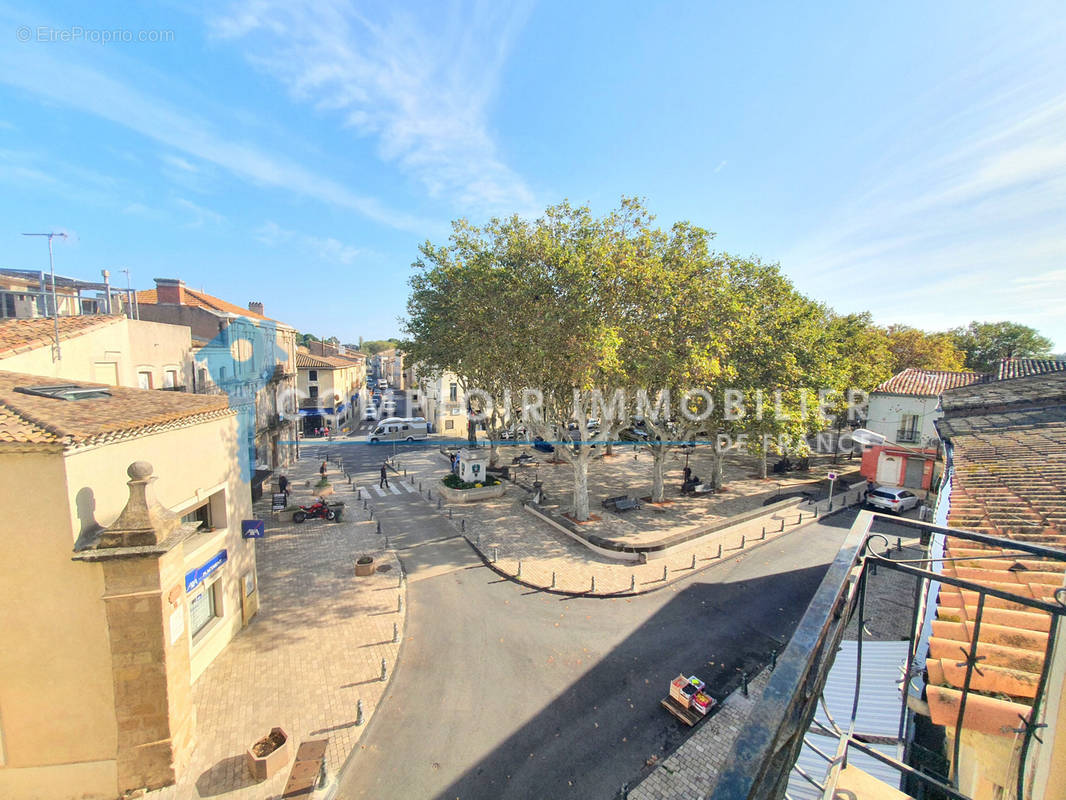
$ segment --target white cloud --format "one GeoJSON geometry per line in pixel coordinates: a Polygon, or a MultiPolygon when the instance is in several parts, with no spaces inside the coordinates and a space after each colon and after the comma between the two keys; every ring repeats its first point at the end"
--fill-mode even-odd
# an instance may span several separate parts
{"type": "Polygon", "coordinates": [[[361,134],[376,137],[378,155],[418,179],[430,194],[479,210],[529,211],[534,205],[533,194],[524,181],[505,163],[491,134],[487,115],[509,47],[529,12],[524,4],[478,2],[466,7],[447,6],[446,18],[439,19],[440,9],[431,7],[417,16],[390,6],[387,20],[371,20],[343,0],[290,2],[279,0],[245,0],[212,24],[216,35],[244,43],[250,63],[278,78],[296,100],[308,103],[324,113],[333,113],[361,134]]]}
{"type": "Polygon", "coordinates": [[[192,164],[187,160],[180,157],[168,154],[160,155],[160,160],[165,164],[185,172],[196,173],[200,172],[199,168],[192,164]]]}
{"type": "Polygon", "coordinates": [[[224,216],[210,209],[181,197],[177,197],[174,201],[176,205],[192,213],[192,221],[187,224],[187,227],[200,228],[204,227],[205,223],[209,223],[216,226],[224,224],[226,220],[224,216]]]}
{"type": "Polygon", "coordinates": [[[273,247],[285,245],[294,245],[299,248],[312,252],[323,261],[348,265],[354,262],[362,253],[360,249],[342,242],[332,237],[320,237],[296,232],[282,227],[272,221],[268,221],[254,232],[255,238],[263,244],[273,247]]]}
{"type": "Polygon", "coordinates": [[[0,48],[0,82],[28,92],[40,100],[94,115],[125,127],[176,151],[221,168],[241,179],[259,186],[274,187],[312,198],[336,207],[355,211],[371,219],[389,226],[422,234],[434,226],[405,213],[394,211],[330,178],[316,173],[285,157],[274,155],[251,144],[238,143],[206,121],[81,63],[59,60],[53,48],[0,48]]]}

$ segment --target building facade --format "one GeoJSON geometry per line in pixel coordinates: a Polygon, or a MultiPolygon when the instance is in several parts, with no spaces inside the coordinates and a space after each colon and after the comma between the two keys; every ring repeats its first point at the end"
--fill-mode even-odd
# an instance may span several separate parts
{"type": "Polygon", "coordinates": [[[868,407],[866,428],[884,436],[889,442],[920,447],[936,447],[938,440],[935,422],[942,414],[939,409],[940,396],[944,391],[984,380],[986,376],[978,373],[937,371],[908,368],[881,384],[870,393],[868,407]]]}
{"type": "Polygon", "coordinates": [[[246,309],[199,291],[188,289],[180,279],[156,279],[156,290],[137,292],[139,318],[190,328],[196,365],[192,389],[197,393],[225,393],[238,415],[242,445],[239,452],[243,472],[248,477],[292,463],[296,456],[297,382],[295,329],[264,316],[262,303],[251,302],[246,309]]]}
{"type": "Polygon", "coordinates": [[[52,377],[0,371],[0,496],[6,509],[32,508],[32,513],[6,514],[0,548],[4,564],[26,566],[8,570],[0,584],[0,609],[9,646],[0,648],[0,797],[107,799],[172,783],[187,763],[194,744],[193,682],[259,608],[254,539],[242,537],[242,521],[252,517],[247,483],[237,469],[238,418],[224,397],[85,384],[56,392],[52,377]]]}
{"type": "Polygon", "coordinates": [[[335,355],[314,355],[302,349],[297,352],[296,361],[298,372],[298,389],[300,400],[300,415],[303,435],[310,435],[327,427],[333,432],[340,432],[351,427],[358,420],[366,404],[366,382],[365,359],[335,355]]]}
{"type": "Polygon", "coordinates": [[[407,387],[410,408],[421,408],[430,428],[430,433],[440,433],[449,437],[466,438],[468,434],[468,421],[466,397],[458,376],[451,372],[432,373],[414,364],[410,369],[410,374],[416,378],[416,384],[407,387]]]}

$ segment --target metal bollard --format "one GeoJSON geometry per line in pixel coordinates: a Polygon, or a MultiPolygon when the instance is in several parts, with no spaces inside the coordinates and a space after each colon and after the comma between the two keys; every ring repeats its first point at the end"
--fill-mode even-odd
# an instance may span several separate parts
{"type": "Polygon", "coordinates": [[[405,467],[403,471],[403,475],[406,479],[407,475],[407,472],[405,467]]]}
{"type": "Polygon", "coordinates": [[[901,537],[897,537],[897,541],[896,548],[897,552],[902,551],[902,548],[901,537]]]}
{"type": "Polygon", "coordinates": [[[590,591],[591,593],[595,593],[596,589],[596,585],[595,576],[592,576],[591,579],[590,591]]]}
{"type": "Polygon", "coordinates": [[[381,661],[381,674],[380,679],[383,683],[387,678],[387,664],[386,659],[382,658],[381,661]]]}
{"type": "Polygon", "coordinates": [[[803,515],[801,511],[798,516],[797,523],[797,525],[802,523],[803,515]]]}
{"type": "Polygon", "coordinates": [[[636,587],[636,580],[635,575],[631,574],[630,591],[630,592],[634,592],[636,587]]]}
{"type": "Polygon", "coordinates": [[[763,525],[760,539],[765,539],[766,533],[766,529],[763,525]]]}
{"type": "Polygon", "coordinates": [[[498,559],[498,547],[494,546],[493,549],[493,553],[492,562],[495,563],[498,559]]]}
{"type": "Polygon", "coordinates": [[[746,544],[746,536],[742,534],[741,540],[740,543],[740,549],[744,548],[746,544]]]}
{"type": "Polygon", "coordinates": [[[552,573],[552,579],[550,588],[554,589],[555,587],[556,589],[556,573],[554,570],[552,573]]]}
{"type": "Polygon", "coordinates": [[[427,500],[432,501],[432,493],[431,489],[427,489],[427,500]]]}
{"type": "Polygon", "coordinates": [[[778,653],[776,649],[771,650],[770,666],[771,672],[776,668],[777,658],[778,653]]]}
{"type": "Polygon", "coordinates": [[[364,724],[364,710],[363,703],[360,698],[357,702],[357,713],[355,723],[356,726],[360,726],[364,724]]]}
{"type": "Polygon", "coordinates": [[[403,600],[402,595],[398,596],[397,609],[397,613],[402,613],[403,605],[403,600]]]}
{"type": "Polygon", "coordinates": [[[719,543],[718,548],[717,554],[717,558],[720,559],[722,558],[722,553],[723,547],[721,543],[719,543]]]}
{"type": "Polygon", "coordinates": [[[480,550],[481,540],[481,536],[479,531],[476,536],[476,545],[480,550]]]}
{"type": "Polygon", "coordinates": [[[668,566],[664,564],[663,569],[663,575],[662,579],[664,582],[667,580],[668,570],[668,566]]]}
{"type": "Polygon", "coordinates": [[[369,519],[373,520],[374,516],[374,512],[373,508],[368,508],[369,515],[369,519]]]}
{"type": "Polygon", "coordinates": [[[696,556],[695,552],[692,556],[690,568],[694,570],[696,567],[696,556]]]}
{"type": "Polygon", "coordinates": [[[423,489],[422,482],[420,481],[418,485],[418,490],[420,494],[422,493],[423,489]]]}
{"type": "Polygon", "coordinates": [[[448,515],[450,521],[453,517],[453,511],[450,507],[448,510],[448,515]]]}
{"type": "Polygon", "coordinates": [[[376,528],[377,528],[376,532],[381,535],[381,525],[380,520],[378,520],[376,528]]]}
{"type": "Polygon", "coordinates": [[[749,696],[748,682],[749,678],[747,673],[745,671],[742,675],[742,692],[745,697],[749,696]]]}
{"type": "Polygon", "coordinates": [[[442,499],[438,497],[437,504],[437,508],[438,510],[442,509],[442,499]]]}
{"type": "Polygon", "coordinates": [[[464,518],[462,519],[461,520],[461,532],[465,532],[466,528],[465,522],[465,518],[464,518]]]}
{"type": "Polygon", "coordinates": [[[393,630],[392,643],[397,643],[399,640],[399,631],[398,624],[394,622],[393,625],[393,630]]]}
{"type": "Polygon", "coordinates": [[[517,566],[517,570],[516,577],[521,579],[522,575],[522,564],[521,560],[519,560],[517,566]]]}
{"type": "Polygon", "coordinates": [[[785,522],[783,518],[780,521],[780,525],[779,532],[783,532],[784,530],[784,526],[785,522]]]}

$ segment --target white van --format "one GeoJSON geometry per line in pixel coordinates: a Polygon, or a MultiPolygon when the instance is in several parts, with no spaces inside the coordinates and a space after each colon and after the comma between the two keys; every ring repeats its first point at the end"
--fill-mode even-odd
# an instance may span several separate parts
{"type": "Polygon", "coordinates": [[[380,421],[376,427],[367,436],[368,443],[388,441],[412,441],[426,439],[428,435],[428,428],[427,421],[423,418],[405,418],[391,417],[380,421]]]}

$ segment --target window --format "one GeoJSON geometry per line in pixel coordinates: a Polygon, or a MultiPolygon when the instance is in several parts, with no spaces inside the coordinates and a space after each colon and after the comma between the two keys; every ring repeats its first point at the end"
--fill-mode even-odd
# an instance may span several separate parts
{"type": "Polygon", "coordinates": [[[454,429],[454,421],[450,419],[449,419],[445,421],[445,428],[446,430],[450,430],[454,429]]]}
{"type": "Polygon", "coordinates": [[[318,386],[309,386],[308,390],[309,398],[312,399],[318,399],[318,386]]]}
{"type": "Polygon", "coordinates": [[[317,374],[317,370],[309,370],[308,379],[310,381],[316,381],[317,383],[318,378],[317,374]]]}
{"type": "Polygon", "coordinates": [[[197,391],[201,392],[205,392],[207,387],[207,369],[202,367],[198,369],[197,386],[197,391]]]}
{"type": "Polygon", "coordinates": [[[139,387],[142,389],[153,389],[152,373],[149,371],[139,371],[138,376],[139,387]]]}
{"type": "Polygon", "coordinates": [[[195,643],[196,637],[207,628],[213,620],[222,616],[221,579],[217,579],[211,584],[201,587],[198,593],[191,597],[189,601],[190,623],[191,633],[195,643]]]}
{"type": "Polygon", "coordinates": [[[169,369],[164,372],[164,388],[173,388],[177,386],[177,370],[169,369]]]}
{"type": "Polygon", "coordinates": [[[457,402],[458,397],[457,392],[458,387],[456,383],[451,383],[449,387],[449,398],[451,402],[457,402]]]}
{"type": "Polygon", "coordinates": [[[184,514],[181,519],[183,524],[198,523],[198,529],[207,530],[211,530],[212,528],[210,505],[210,500],[184,514]]]}
{"type": "Polygon", "coordinates": [[[900,426],[897,436],[897,442],[917,442],[919,437],[919,419],[918,415],[904,414],[901,418],[900,426]]]}

